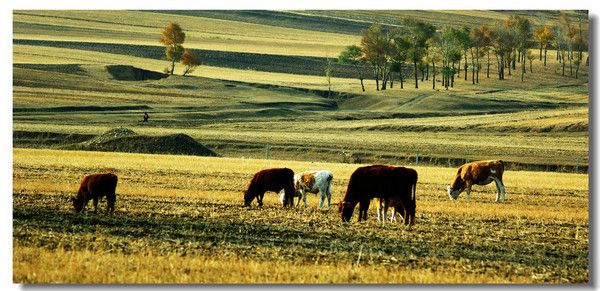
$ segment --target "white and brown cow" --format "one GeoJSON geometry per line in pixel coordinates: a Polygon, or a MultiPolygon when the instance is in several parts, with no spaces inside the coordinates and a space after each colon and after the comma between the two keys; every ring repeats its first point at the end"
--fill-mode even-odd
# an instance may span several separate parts
{"type": "Polygon", "coordinates": [[[319,170],[315,171],[307,171],[295,174],[294,177],[294,186],[295,190],[294,197],[299,197],[296,206],[300,203],[301,198],[305,207],[307,207],[306,198],[306,193],[320,194],[320,199],[319,208],[322,208],[325,200],[327,197],[327,206],[330,207],[331,203],[331,184],[333,177],[332,172],[327,170],[319,170]]]}
{"type": "Polygon", "coordinates": [[[494,181],[496,184],[497,189],[496,202],[500,202],[500,195],[503,203],[505,203],[506,194],[502,178],[504,170],[504,163],[500,160],[492,160],[488,161],[477,161],[468,163],[463,165],[459,168],[452,184],[447,186],[447,191],[450,198],[456,200],[461,192],[466,189],[466,200],[470,201],[470,194],[472,185],[486,185],[494,181]]]}

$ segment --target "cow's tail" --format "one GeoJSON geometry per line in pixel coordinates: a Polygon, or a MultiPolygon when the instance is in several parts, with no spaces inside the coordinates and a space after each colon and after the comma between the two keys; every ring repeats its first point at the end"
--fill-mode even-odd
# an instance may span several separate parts
{"type": "Polygon", "coordinates": [[[416,201],[416,189],[418,178],[419,177],[415,175],[414,184],[413,182],[412,189],[412,201],[416,201]]]}

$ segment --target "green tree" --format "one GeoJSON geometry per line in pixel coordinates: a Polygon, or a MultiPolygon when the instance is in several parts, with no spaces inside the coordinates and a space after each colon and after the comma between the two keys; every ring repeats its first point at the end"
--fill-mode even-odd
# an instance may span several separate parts
{"type": "Polygon", "coordinates": [[[436,30],[435,26],[431,24],[413,19],[405,19],[403,22],[407,27],[409,31],[408,38],[410,44],[410,48],[408,51],[408,58],[412,61],[414,66],[415,88],[418,88],[418,66],[421,62],[426,53],[426,46],[427,40],[431,38],[434,34],[436,30]]]}
{"type": "Polygon", "coordinates": [[[363,92],[365,92],[365,87],[363,81],[364,80],[363,73],[364,58],[362,53],[361,48],[355,45],[347,46],[346,49],[339,54],[338,61],[339,63],[344,64],[352,65],[355,69],[358,74],[361,86],[363,92]]]}
{"type": "Polygon", "coordinates": [[[468,51],[472,46],[472,40],[470,36],[470,28],[466,26],[464,26],[459,29],[455,31],[455,37],[459,46],[461,50],[461,53],[464,57],[464,80],[467,80],[468,64],[467,55],[468,57],[468,51]]]}
{"type": "Polygon", "coordinates": [[[171,62],[171,67],[170,74],[173,75],[174,71],[175,63],[180,59],[184,52],[183,44],[185,40],[185,34],[180,26],[176,23],[170,22],[164,29],[161,34],[160,42],[166,46],[165,51],[166,59],[171,62]]]}
{"type": "Polygon", "coordinates": [[[411,46],[408,40],[407,41],[407,36],[396,36],[393,41],[395,49],[395,51],[392,57],[392,61],[391,72],[398,72],[400,83],[401,89],[403,89],[404,77],[404,65],[408,58],[408,52],[411,46]]]}

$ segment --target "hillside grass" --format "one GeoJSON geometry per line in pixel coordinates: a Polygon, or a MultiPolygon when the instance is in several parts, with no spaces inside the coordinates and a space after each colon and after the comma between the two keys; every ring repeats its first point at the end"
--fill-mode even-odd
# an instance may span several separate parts
{"type": "Polygon", "coordinates": [[[104,65],[15,67],[13,86],[13,129],[19,131],[98,134],[117,126],[125,126],[147,135],[188,134],[219,153],[233,157],[263,157],[265,145],[271,146],[270,155],[275,158],[304,160],[414,162],[417,153],[423,158],[454,159],[452,163],[441,160],[436,163],[451,165],[471,159],[486,159],[492,156],[511,162],[554,166],[558,165],[585,166],[588,162],[588,95],[583,86],[559,87],[555,84],[542,86],[525,83],[522,88],[491,89],[460,87],[448,93],[422,88],[415,97],[416,89],[391,89],[384,93],[351,94],[330,98],[309,89],[224,81],[216,79],[175,76],[160,80],[128,81],[115,81],[104,65]],[[144,111],[151,114],[150,122],[145,124],[139,122],[144,111]],[[101,107],[102,111],[90,111],[85,108],[91,104],[101,107]]]}
{"type": "Polygon", "coordinates": [[[419,173],[416,225],[410,229],[395,223],[382,225],[376,221],[373,206],[367,222],[342,223],[335,209],[320,211],[316,209],[317,197],[310,195],[308,208],[282,209],[275,194],[266,193],[264,208],[242,206],[242,192],[254,172],[267,167],[288,166],[294,170],[329,169],[334,173],[333,202],[341,199],[351,173],[358,165],[272,160],[264,160],[114,153],[14,149],[13,153],[14,281],[20,283],[418,283],[582,283],[588,282],[588,175],[533,172],[505,172],[507,202],[504,206],[493,203],[495,187],[475,187],[471,202],[449,200],[444,189],[454,173],[452,168],[414,167],[419,173]],[[73,214],[67,198],[73,196],[83,175],[100,171],[112,171],[119,175],[115,215],[73,214]],[[81,270],[104,270],[93,277],[81,270]],[[226,277],[220,276],[224,263],[229,263],[226,277]],[[57,269],[65,265],[64,272],[40,271],[57,269]]]}

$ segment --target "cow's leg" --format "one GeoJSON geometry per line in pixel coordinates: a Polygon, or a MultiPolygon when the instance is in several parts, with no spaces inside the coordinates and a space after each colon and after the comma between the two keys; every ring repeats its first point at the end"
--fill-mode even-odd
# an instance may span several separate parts
{"type": "Polygon", "coordinates": [[[262,200],[264,196],[264,192],[258,195],[257,196],[257,202],[259,206],[263,206],[263,202],[262,200]]]}
{"type": "Polygon", "coordinates": [[[94,212],[95,213],[97,213],[97,208],[98,202],[99,200],[97,196],[93,198],[94,212]]]}
{"type": "Polygon", "coordinates": [[[497,202],[495,203],[499,202],[501,193],[502,191],[500,187],[500,183],[499,182],[496,178],[492,178],[494,181],[496,185],[497,190],[495,202],[497,202]]]}
{"type": "Polygon", "coordinates": [[[505,202],[505,191],[504,186],[501,180],[497,179],[499,178],[492,177],[492,178],[496,184],[497,189],[497,193],[495,202],[499,202],[501,197],[503,205],[505,202]]]}
{"type": "Polygon", "coordinates": [[[497,182],[497,183],[499,186],[502,197],[502,203],[505,204],[506,197],[505,188],[502,181],[498,179],[497,182]]]}
{"type": "Polygon", "coordinates": [[[470,200],[470,194],[472,185],[471,183],[467,183],[466,188],[466,201],[469,202],[470,200]]]}
{"type": "Polygon", "coordinates": [[[307,191],[303,190],[301,192],[301,198],[305,209],[307,206],[307,191]]]}
{"type": "Polygon", "coordinates": [[[319,209],[322,209],[324,203],[326,198],[326,192],[321,190],[319,190],[320,198],[319,209]]]}
{"type": "Polygon", "coordinates": [[[387,219],[387,215],[390,203],[389,201],[384,199],[383,202],[383,214],[382,212],[383,223],[385,223],[387,219]]]}
{"type": "Polygon", "coordinates": [[[370,200],[364,200],[360,202],[360,208],[359,214],[360,214],[359,218],[363,218],[360,221],[366,220],[367,218],[367,214],[370,202],[370,200]]]}
{"type": "Polygon", "coordinates": [[[114,205],[116,200],[116,196],[114,193],[110,195],[107,195],[107,209],[106,213],[108,214],[112,214],[114,211],[114,205]]]}
{"type": "Polygon", "coordinates": [[[381,213],[383,209],[383,200],[381,199],[379,199],[379,202],[377,206],[377,218],[378,222],[381,222],[381,217],[382,213],[381,213]]]}

